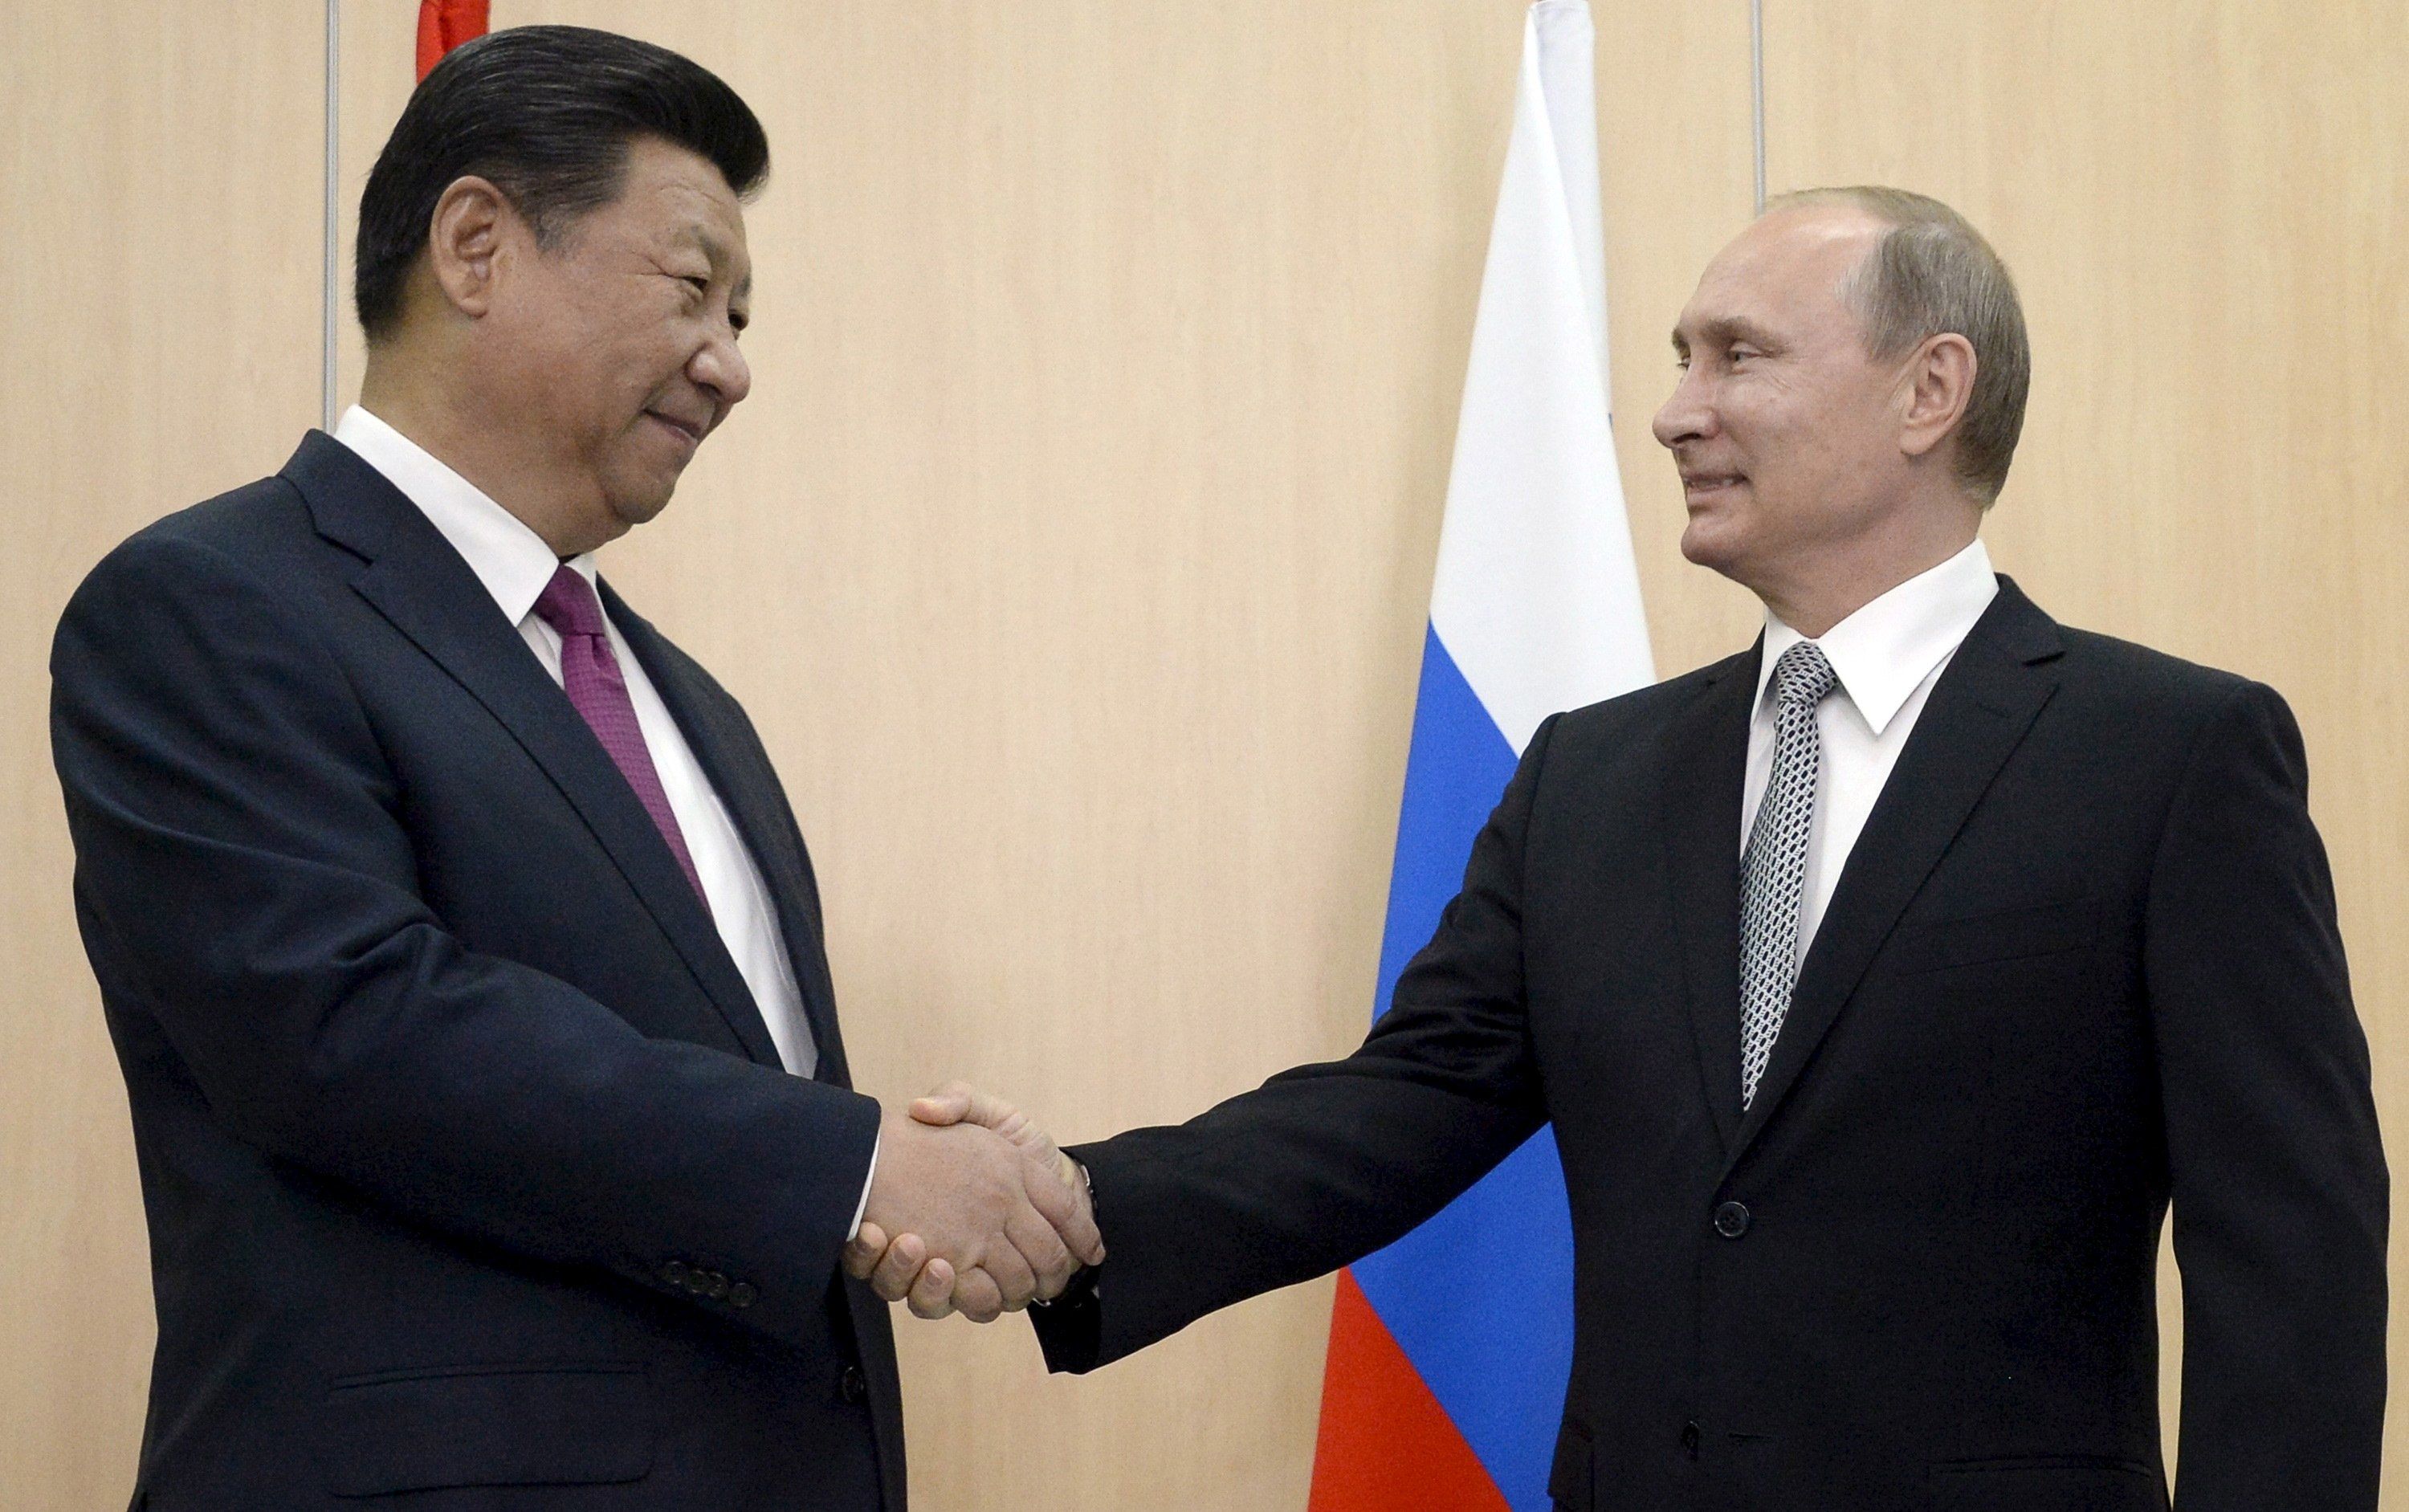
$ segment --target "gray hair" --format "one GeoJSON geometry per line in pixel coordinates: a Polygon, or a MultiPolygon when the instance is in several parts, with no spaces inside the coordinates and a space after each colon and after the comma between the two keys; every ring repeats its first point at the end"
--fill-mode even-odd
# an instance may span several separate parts
{"type": "Polygon", "coordinates": [[[1976,360],[1975,381],[1958,431],[1957,476],[1988,507],[2003,486],[2022,426],[2029,384],[2030,351],[2020,304],[2009,269],[1982,235],[1956,211],[1935,198],[1881,185],[1809,189],[1768,200],[1767,210],[1834,202],[1861,209],[1891,228],[1845,284],[1842,295],[1863,321],[1868,350],[1876,357],[1899,356],[1936,334],[1958,334],[1969,343],[1976,360]]]}

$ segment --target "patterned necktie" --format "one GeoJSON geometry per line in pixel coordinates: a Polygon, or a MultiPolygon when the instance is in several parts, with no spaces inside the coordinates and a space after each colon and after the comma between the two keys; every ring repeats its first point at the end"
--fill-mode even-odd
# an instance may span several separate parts
{"type": "Polygon", "coordinates": [[[1776,748],[1770,777],[1757,811],[1741,862],[1740,895],[1741,932],[1740,991],[1742,1030],[1741,1079],[1742,1107],[1748,1108],[1788,1011],[1798,968],[1797,929],[1820,762],[1820,737],[1816,718],[1818,705],[1836,684],[1836,674],[1818,645],[1802,641],[1789,648],[1775,664],[1776,748]]]}
{"type": "Polygon", "coordinates": [[[606,634],[603,616],[595,590],[581,574],[563,563],[537,600],[533,612],[560,635],[563,684],[570,700],[630,785],[709,913],[710,908],[695,865],[646,745],[624,678],[606,634]]]}

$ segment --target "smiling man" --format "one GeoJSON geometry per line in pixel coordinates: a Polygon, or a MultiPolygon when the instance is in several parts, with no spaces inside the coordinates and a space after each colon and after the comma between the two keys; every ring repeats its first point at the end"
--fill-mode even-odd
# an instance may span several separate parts
{"type": "Polygon", "coordinates": [[[414,93],[364,190],[354,293],[369,352],[360,404],[268,479],[165,519],[112,552],[74,596],[52,651],[54,752],[76,847],[78,914],[126,1080],[151,1228],[159,1333],[136,1506],[731,1509],[904,1507],[902,1414],[885,1305],[839,1271],[839,1249],[863,1220],[915,1231],[973,1283],[961,1303],[977,1317],[1053,1294],[1095,1245],[1083,1197],[994,1132],[892,1119],[849,1087],[809,859],[764,750],[736,702],[597,577],[592,552],[661,513],[697,450],[746,396],[751,273],[742,207],[769,167],[763,129],[723,81],[675,53],[599,32],[541,26],[498,33],[453,52],[414,93]]]}
{"type": "MultiPolygon", "coordinates": [[[[2056,623],[1991,566],[1977,533],[2007,474],[2027,396],[2027,335],[2008,272],[1972,226],[1927,197],[1860,188],[1781,200],[1712,262],[1673,333],[1683,375],[1653,425],[1685,482],[1685,554],[1751,588],[1767,608],[1759,644],[1710,667],[1543,724],[1476,846],[1461,891],[1353,1057],[1291,1072],[1190,1122],[1079,1147],[1113,1259],[1035,1318],[1055,1368],[1093,1369],[1238,1299],[1329,1271],[1400,1236],[1551,1120],[1565,1162],[1576,1245],[1576,1352],[1549,1490],[1561,1507],[1654,1512],[2164,1512],[2154,1274],[2168,1207],[2184,1289],[2182,1512],[2374,1508],[2385,1400],[2387,1175],[2297,727],[2269,688],[2056,623]]],[[[941,1313],[952,1270],[866,1225],[851,1258],[883,1292],[941,1313]]],[[[959,1090],[919,1106],[920,1117],[978,1121],[1053,1154],[1002,1102],[959,1090]]]]}

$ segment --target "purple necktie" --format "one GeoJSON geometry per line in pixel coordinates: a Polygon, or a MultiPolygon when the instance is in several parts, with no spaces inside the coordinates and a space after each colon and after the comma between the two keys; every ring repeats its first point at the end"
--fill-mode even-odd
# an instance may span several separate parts
{"type": "Polygon", "coordinates": [[[560,635],[563,684],[568,697],[642,802],[708,912],[710,908],[696,868],[646,745],[623,676],[608,640],[600,606],[593,587],[573,569],[563,563],[537,600],[533,612],[560,635]]]}

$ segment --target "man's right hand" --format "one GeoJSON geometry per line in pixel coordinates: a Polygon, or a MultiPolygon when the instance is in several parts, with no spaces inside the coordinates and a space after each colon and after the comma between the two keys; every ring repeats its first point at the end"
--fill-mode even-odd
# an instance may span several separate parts
{"type": "Polygon", "coordinates": [[[858,1235],[846,1251],[847,1270],[861,1276],[882,1258],[917,1272],[908,1296],[916,1315],[936,1318],[955,1309],[980,1322],[1059,1294],[1079,1264],[1101,1260],[1102,1244],[1087,1206],[1061,1178],[1053,1160],[975,1121],[942,1125],[889,1112],[882,1117],[879,1154],[858,1235]]]}

